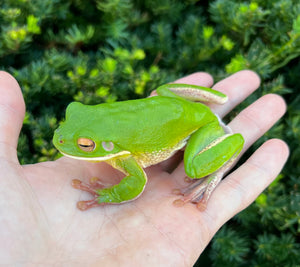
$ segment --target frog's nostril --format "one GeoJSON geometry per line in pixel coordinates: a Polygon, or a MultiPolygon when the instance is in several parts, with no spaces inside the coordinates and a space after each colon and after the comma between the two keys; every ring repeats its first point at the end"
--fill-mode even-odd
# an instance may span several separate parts
{"type": "Polygon", "coordinates": [[[63,144],[64,142],[63,136],[61,135],[60,134],[58,140],[60,144],[63,144]]]}

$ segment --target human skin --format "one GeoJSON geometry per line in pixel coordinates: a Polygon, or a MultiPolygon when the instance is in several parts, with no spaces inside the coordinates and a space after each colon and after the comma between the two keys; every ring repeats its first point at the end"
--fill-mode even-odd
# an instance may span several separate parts
{"type": "MultiPolygon", "coordinates": [[[[18,161],[16,147],[25,112],[25,104],[18,84],[12,76],[4,72],[0,72],[0,192],[0,264],[23,266],[177,266],[192,266],[218,229],[229,219],[252,203],[259,194],[274,180],[281,170],[289,154],[288,146],[282,140],[272,139],[267,141],[243,164],[224,179],[213,192],[205,211],[200,212],[195,205],[189,203],[182,207],[176,207],[171,203],[179,197],[171,193],[173,189],[187,186],[183,165],[181,161],[181,153],[166,161],[146,169],[149,180],[144,192],[137,200],[124,204],[99,207],[83,212],[76,208],[76,201],[90,198],[89,194],[73,189],[70,184],[72,179],[79,178],[86,181],[95,176],[104,181],[118,181],[123,177],[120,173],[105,163],[91,163],[63,157],[55,161],[21,166],[18,161]]],[[[238,114],[229,124],[233,131],[241,133],[246,138],[243,152],[261,136],[284,114],[287,105],[279,95],[270,94],[262,97],[238,114]]],[[[201,72],[192,74],[177,81],[182,83],[195,84],[214,88],[228,94],[229,100],[225,105],[210,105],[214,112],[223,117],[238,104],[259,87],[260,79],[254,72],[246,70],[232,75],[213,86],[213,79],[209,74],[201,72]]]]}

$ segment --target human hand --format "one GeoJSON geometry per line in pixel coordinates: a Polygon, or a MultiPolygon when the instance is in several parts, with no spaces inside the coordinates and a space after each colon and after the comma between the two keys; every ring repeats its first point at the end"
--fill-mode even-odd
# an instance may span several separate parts
{"type": "MultiPolygon", "coordinates": [[[[182,207],[176,207],[171,203],[178,197],[172,194],[172,189],[186,186],[184,179],[185,175],[182,163],[177,166],[178,156],[146,169],[149,181],[143,194],[136,200],[122,205],[104,206],[83,212],[76,209],[76,201],[90,196],[71,188],[70,181],[75,178],[86,180],[95,176],[107,181],[121,179],[120,173],[105,163],[90,163],[63,157],[56,161],[20,166],[16,151],[18,136],[22,125],[25,109],[24,103],[20,89],[14,78],[4,72],[0,72],[0,123],[1,127],[0,138],[0,166],[1,170],[0,183],[0,238],[1,242],[0,257],[0,264],[33,266],[31,265],[85,266],[192,266],[218,229],[229,219],[250,204],[272,181],[279,173],[288,156],[288,147],[283,141],[275,139],[266,142],[241,166],[225,178],[213,192],[205,211],[199,212],[193,204],[187,204],[182,207]]],[[[244,151],[276,122],[285,113],[285,104],[281,97],[274,95],[265,95],[243,111],[228,124],[234,132],[241,132],[246,141],[244,151]]],[[[211,105],[212,109],[223,118],[232,108],[241,102],[259,86],[259,78],[252,71],[241,71],[217,83],[214,88],[228,94],[229,102],[223,105],[211,105]]],[[[178,80],[183,83],[197,84],[210,87],[213,83],[212,77],[205,73],[196,73],[178,80]]]]}

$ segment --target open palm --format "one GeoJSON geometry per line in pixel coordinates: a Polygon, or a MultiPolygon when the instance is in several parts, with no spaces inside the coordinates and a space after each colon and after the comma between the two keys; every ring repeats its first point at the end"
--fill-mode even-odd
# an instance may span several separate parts
{"type": "MultiPolygon", "coordinates": [[[[178,197],[171,193],[173,189],[186,186],[184,169],[179,154],[173,158],[155,166],[146,169],[149,180],[145,190],[140,198],[127,204],[99,207],[83,212],[76,208],[76,201],[90,198],[89,194],[74,189],[70,185],[72,179],[79,178],[86,181],[94,175],[105,181],[117,181],[122,178],[121,174],[105,163],[89,163],[63,157],[57,161],[21,166],[17,160],[16,146],[24,115],[24,103],[20,89],[15,79],[5,72],[0,72],[0,123],[1,127],[0,138],[0,191],[0,264],[40,265],[71,266],[192,266],[214,234],[227,220],[250,204],[279,173],[288,155],[288,148],[284,142],[274,139],[266,142],[239,168],[225,178],[216,189],[210,198],[206,211],[200,212],[192,203],[181,207],[176,207],[171,203],[178,197]]],[[[229,125],[233,131],[242,133],[246,141],[244,151],[276,122],[285,113],[285,104],[281,97],[274,95],[265,95],[239,114],[229,125]]],[[[222,106],[212,105],[211,108],[222,117],[259,87],[259,79],[256,74],[250,71],[241,71],[216,84],[214,88],[228,94],[229,102],[222,106]]],[[[181,79],[181,83],[197,84],[210,87],[213,83],[211,76],[205,73],[196,73],[181,79]]]]}

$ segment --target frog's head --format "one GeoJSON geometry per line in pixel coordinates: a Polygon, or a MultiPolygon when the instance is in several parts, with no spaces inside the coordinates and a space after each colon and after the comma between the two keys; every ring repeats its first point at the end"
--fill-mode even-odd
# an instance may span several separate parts
{"type": "Polygon", "coordinates": [[[55,131],[53,139],[53,144],[63,155],[77,159],[93,161],[102,161],[121,156],[129,155],[131,153],[119,147],[114,140],[110,140],[106,131],[101,132],[101,128],[94,123],[96,122],[92,119],[94,116],[94,111],[92,106],[87,106],[77,102],[72,102],[67,108],[65,121],[60,124],[59,128],[55,131]]]}

